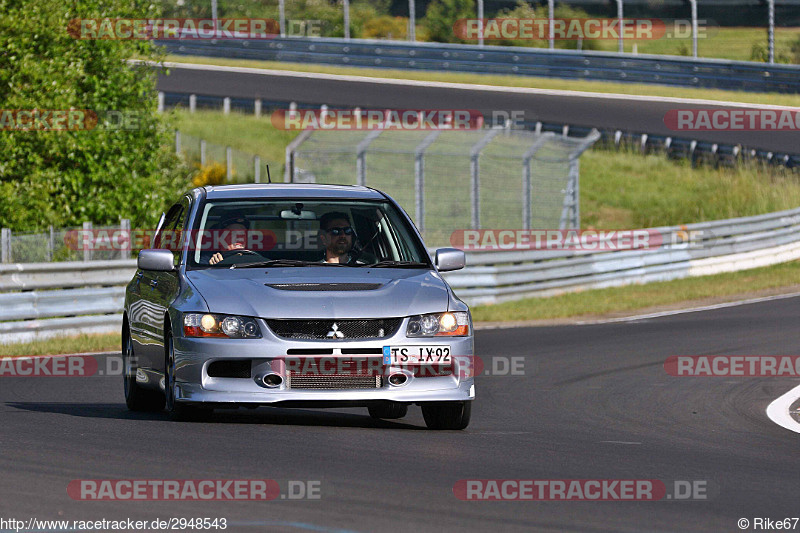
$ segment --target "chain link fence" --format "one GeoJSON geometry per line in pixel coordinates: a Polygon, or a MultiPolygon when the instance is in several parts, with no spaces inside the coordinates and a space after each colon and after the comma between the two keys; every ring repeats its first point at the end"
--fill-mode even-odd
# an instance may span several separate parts
{"type": "Polygon", "coordinates": [[[0,263],[28,263],[74,261],[89,261],[129,259],[131,255],[130,245],[131,235],[130,220],[124,219],[116,226],[95,226],[90,222],[85,222],[82,226],[59,228],[50,227],[47,232],[15,232],[8,228],[0,228],[0,263]]]}
{"type": "Polygon", "coordinates": [[[579,227],[579,156],[600,137],[596,130],[581,138],[500,128],[472,131],[403,131],[387,130],[353,131],[306,131],[287,147],[287,169],[284,181],[366,185],[384,191],[395,199],[410,215],[430,246],[448,246],[453,231],[463,229],[563,229],[579,227]]]}
{"type": "Polygon", "coordinates": [[[251,154],[232,148],[209,142],[201,138],[176,131],[175,136],[176,153],[181,156],[192,166],[198,169],[209,166],[218,165],[224,169],[224,173],[220,177],[219,183],[203,183],[200,185],[214,184],[258,183],[262,181],[267,182],[267,165],[259,156],[251,154]]]}

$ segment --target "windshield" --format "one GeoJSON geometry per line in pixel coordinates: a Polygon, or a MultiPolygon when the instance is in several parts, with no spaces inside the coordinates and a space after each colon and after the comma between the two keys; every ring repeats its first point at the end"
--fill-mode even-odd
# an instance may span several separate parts
{"type": "Polygon", "coordinates": [[[345,267],[430,268],[430,262],[424,247],[403,216],[392,203],[384,201],[327,200],[285,199],[277,200],[249,199],[208,201],[203,205],[189,244],[189,266],[197,268],[300,267],[316,266],[345,267]]]}

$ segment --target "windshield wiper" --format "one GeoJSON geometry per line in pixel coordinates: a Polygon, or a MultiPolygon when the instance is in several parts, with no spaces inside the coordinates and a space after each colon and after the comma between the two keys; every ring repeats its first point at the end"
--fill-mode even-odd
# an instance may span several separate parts
{"type": "Polygon", "coordinates": [[[272,259],[274,260],[269,260],[250,263],[238,264],[231,265],[230,269],[239,268],[250,268],[273,267],[290,267],[315,266],[326,266],[330,264],[326,263],[316,262],[302,260],[286,259],[272,259]]]}
{"type": "Polygon", "coordinates": [[[363,267],[376,268],[427,268],[430,266],[425,263],[413,261],[403,261],[387,260],[383,260],[373,264],[360,265],[363,267]]]}

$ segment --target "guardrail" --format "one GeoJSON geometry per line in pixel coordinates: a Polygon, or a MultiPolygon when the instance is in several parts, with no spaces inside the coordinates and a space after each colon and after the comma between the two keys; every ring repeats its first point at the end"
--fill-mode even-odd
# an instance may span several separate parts
{"type": "Polygon", "coordinates": [[[501,74],[655,84],[765,92],[800,93],[800,65],[783,65],[738,61],[687,58],[676,56],[638,55],[591,51],[555,50],[522,47],[484,46],[432,43],[414,43],[376,40],[290,37],[267,40],[225,39],[205,41],[201,40],[170,40],[156,41],[173,54],[275,61],[330,64],[347,66],[501,74]]]}
{"type": "Polygon", "coordinates": [[[653,249],[597,252],[583,251],[508,251],[467,253],[467,269],[443,274],[459,296],[472,305],[494,303],[534,296],[548,296],[560,293],[713,274],[766,266],[800,258],[800,208],[765,215],[658,228],[649,231],[669,235],[684,232],[698,236],[697,242],[672,244],[653,249]]]}
{"type": "Polygon", "coordinates": [[[114,260],[108,261],[46,263],[35,263],[0,265],[0,344],[31,341],[36,339],[85,333],[106,333],[120,330],[125,286],[131,280],[136,269],[136,260],[114,260]]]}
{"type": "MultiPolygon", "coordinates": [[[[567,292],[728,272],[770,265],[800,258],[800,208],[763,215],[651,229],[650,233],[670,234],[695,232],[697,239],[690,245],[685,241],[653,249],[597,252],[585,251],[507,251],[467,253],[467,268],[443,274],[459,296],[471,305],[495,303],[527,297],[544,296],[567,292]]],[[[120,329],[125,285],[130,281],[137,266],[134,260],[0,265],[0,318],[0,344],[81,333],[115,332],[120,329]]]]}

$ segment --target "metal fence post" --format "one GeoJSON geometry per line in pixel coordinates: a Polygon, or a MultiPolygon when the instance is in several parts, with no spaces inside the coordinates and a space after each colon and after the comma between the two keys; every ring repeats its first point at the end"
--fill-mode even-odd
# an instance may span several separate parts
{"type": "Polygon", "coordinates": [[[48,246],[48,252],[47,257],[48,261],[53,261],[55,250],[55,231],[53,226],[49,225],[48,229],[49,233],[48,246]]]}
{"type": "Polygon", "coordinates": [[[176,155],[180,156],[181,154],[181,135],[179,130],[175,130],[175,145],[176,155]]]}
{"type": "Polygon", "coordinates": [[[295,151],[310,137],[314,130],[309,128],[300,133],[295,139],[288,144],[285,150],[285,165],[284,182],[289,183],[294,182],[295,168],[295,151]]]}
{"type": "Polygon", "coordinates": [[[356,159],[357,185],[366,186],[366,151],[371,143],[384,131],[380,129],[375,129],[370,131],[362,141],[356,146],[356,159]]]}
{"type": "Polygon", "coordinates": [[[233,176],[233,167],[232,152],[232,148],[228,146],[226,149],[226,183],[230,183],[233,176]]]}
{"type": "Polygon", "coordinates": [[[531,178],[531,160],[535,154],[550,138],[554,137],[553,132],[546,132],[533,142],[533,143],[523,155],[523,229],[531,229],[532,223],[532,216],[531,199],[532,195],[531,178]]]}
{"type": "Polygon", "coordinates": [[[350,37],[350,7],[349,0],[343,0],[344,32],[344,39],[349,41],[350,37]]]}
{"type": "Polygon", "coordinates": [[[191,94],[189,98],[189,107],[190,113],[194,113],[196,110],[196,96],[195,94],[191,94]]]}
{"type": "Polygon", "coordinates": [[[774,64],[774,27],[775,11],[774,0],[767,0],[768,6],[768,39],[769,61],[770,64],[774,64]]]}
{"type": "Polygon", "coordinates": [[[11,262],[11,232],[10,228],[2,228],[0,231],[0,239],[1,259],[2,263],[7,263],[11,262]]]}
{"type": "Polygon", "coordinates": [[[439,136],[442,130],[434,130],[426,136],[424,140],[415,148],[415,218],[416,224],[420,232],[424,234],[425,228],[425,212],[424,189],[425,168],[424,163],[424,153],[439,136]]]}
{"type": "Polygon", "coordinates": [[[260,173],[261,161],[259,156],[255,155],[253,159],[254,163],[254,182],[256,183],[260,183],[260,173]]]}
{"type": "Polygon", "coordinates": [[[616,0],[617,5],[617,9],[618,27],[620,29],[619,34],[619,38],[618,49],[619,53],[624,53],[623,30],[622,32],[623,24],[623,0],[616,0]]]}
{"type": "Polygon", "coordinates": [[[206,151],[207,149],[206,142],[203,138],[200,141],[200,160],[201,166],[205,166],[206,164],[206,151]]]}
{"type": "Polygon", "coordinates": [[[482,47],[484,44],[484,37],[483,35],[484,31],[484,26],[483,22],[484,16],[484,4],[483,0],[477,0],[477,15],[479,22],[479,28],[478,45],[482,47]]]}
{"type": "Polygon", "coordinates": [[[413,42],[416,41],[415,30],[416,19],[415,8],[415,0],[409,0],[409,21],[408,36],[408,40],[413,42]]]}
{"type": "Polygon", "coordinates": [[[285,0],[279,0],[279,20],[280,34],[281,38],[286,38],[286,29],[285,6],[285,0]]]}
{"type": "Polygon", "coordinates": [[[548,0],[548,12],[549,26],[548,24],[549,32],[548,36],[549,44],[549,49],[554,49],[554,25],[553,27],[554,19],[554,0],[548,0]]]}
{"type": "Polygon", "coordinates": [[[498,134],[503,131],[503,127],[490,129],[471,149],[470,154],[471,188],[471,229],[480,229],[480,175],[479,156],[484,147],[498,134]]]}
{"type": "Polygon", "coordinates": [[[697,42],[697,0],[689,0],[691,7],[692,29],[692,52],[695,59],[698,57],[697,42]]]}
{"type": "Polygon", "coordinates": [[[124,260],[130,259],[132,246],[131,224],[129,219],[120,219],[120,231],[128,238],[124,241],[127,243],[120,251],[120,258],[124,260]]]}
{"type": "Polygon", "coordinates": [[[83,261],[87,262],[92,260],[92,249],[94,245],[94,237],[92,234],[92,222],[84,222],[82,226],[83,232],[83,237],[81,240],[84,246],[83,255],[83,261]],[[87,241],[91,243],[87,249],[86,245],[87,241]],[[87,234],[91,236],[90,240],[86,238],[87,234]]]}

